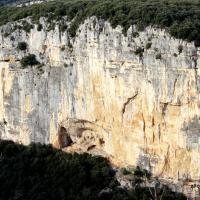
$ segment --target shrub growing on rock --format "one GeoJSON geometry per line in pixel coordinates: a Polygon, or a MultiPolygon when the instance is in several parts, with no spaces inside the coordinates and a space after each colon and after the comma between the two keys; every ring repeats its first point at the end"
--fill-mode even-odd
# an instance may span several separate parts
{"type": "Polygon", "coordinates": [[[178,56],[177,53],[174,53],[173,56],[176,57],[178,56]]]}
{"type": "Polygon", "coordinates": [[[139,55],[141,58],[143,56],[144,48],[140,47],[138,47],[135,51],[134,53],[137,55],[139,55]]]}
{"type": "Polygon", "coordinates": [[[37,31],[41,31],[43,27],[42,24],[39,23],[37,26],[37,31]]]}
{"type": "Polygon", "coordinates": [[[18,49],[22,51],[25,51],[27,48],[27,43],[25,42],[19,42],[17,46],[18,49]]]}
{"type": "Polygon", "coordinates": [[[33,24],[31,24],[25,20],[22,22],[23,27],[22,25],[22,28],[25,32],[30,33],[31,29],[35,28],[34,27],[33,24]]]}
{"type": "Polygon", "coordinates": [[[61,51],[65,51],[65,45],[62,45],[60,48],[61,51]]]}
{"type": "Polygon", "coordinates": [[[7,32],[6,33],[5,32],[3,36],[6,38],[11,34],[7,32]]]}
{"type": "Polygon", "coordinates": [[[150,49],[152,45],[151,41],[150,43],[149,41],[146,45],[146,49],[150,49]]]}
{"type": "Polygon", "coordinates": [[[183,50],[183,46],[181,44],[180,46],[179,44],[178,49],[179,54],[181,54],[183,50]]]}
{"type": "Polygon", "coordinates": [[[156,54],[156,58],[157,60],[161,60],[162,56],[161,53],[157,53],[159,54],[156,54]]]}
{"type": "Polygon", "coordinates": [[[135,38],[139,37],[139,33],[137,32],[133,32],[132,35],[133,38],[135,38]]]}
{"type": "Polygon", "coordinates": [[[22,67],[25,68],[28,66],[30,66],[39,65],[40,63],[41,62],[37,61],[36,56],[33,54],[28,54],[30,55],[23,57],[25,58],[22,58],[20,62],[22,67]]]}
{"type": "Polygon", "coordinates": [[[138,165],[134,171],[134,175],[141,177],[151,178],[149,177],[151,177],[151,173],[145,169],[141,169],[138,165]]]}

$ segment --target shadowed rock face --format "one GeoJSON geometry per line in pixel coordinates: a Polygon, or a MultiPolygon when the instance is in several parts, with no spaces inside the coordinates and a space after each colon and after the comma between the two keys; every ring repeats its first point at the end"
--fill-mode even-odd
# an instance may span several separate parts
{"type": "Polygon", "coordinates": [[[183,126],[182,130],[184,131],[186,138],[186,142],[188,150],[189,149],[194,149],[199,146],[198,145],[200,140],[200,121],[199,116],[194,116],[194,118],[193,118],[187,122],[184,123],[183,126]]]}
{"type": "Polygon", "coordinates": [[[60,127],[58,134],[58,143],[60,148],[64,148],[70,146],[72,143],[73,142],[70,136],[67,132],[67,131],[64,127],[60,127]]]}
{"type": "MultiPolygon", "coordinates": [[[[0,126],[1,138],[10,139],[27,144],[33,141],[37,142],[58,144],[60,127],[66,128],[67,134],[60,134],[65,137],[60,144],[67,151],[85,151],[98,153],[110,157],[114,163],[121,166],[138,164],[151,170],[152,174],[175,179],[183,179],[186,175],[193,179],[199,179],[200,175],[199,130],[198,120],[200,111],[199,90],[200,73],[199,52],[192,43],[188,43],[171,38],[165,31],[148,27],[145,31],[139,33],[139,37],[134,38],[132,33],[136,31],[134,26],[129,29],[126,38],[122,33],[121,28],[112,29],[109,23],[92,18],[81,25],[74,40],[69,40],[68,32],[60,33],[57,25],[54,31],[47,32],[45,20],[41,19],[43,29],[39,32],[36,27],[28,34],[21,30],[16,30],[11,36],[16,37],[14,41],[7,37],[0,36],[0,126]],[[19,62],[28,52],[35,54],[37,58],[45,66],[21,69],[19,62]],[[25,41],[28,46],[27,52],[17,51],[18,41],[25,41]],[[134,52],[140,47],[144,49],[142,56],[137,56],[134,52]],[[72,141],[69,146],[65,145],[68,135],[72,141]],[[152,44],[150,49],[145,49],[146,45],[150,40],[152,44]],[[179,45],[183,45],[183,51],[179,55],[178,50],[179,45]],[[156,54],[161,54],[161,59],[156,59],[156,54]]],[[[11,25],[6,25],[0,29],[9,29],[11,25]]]]}

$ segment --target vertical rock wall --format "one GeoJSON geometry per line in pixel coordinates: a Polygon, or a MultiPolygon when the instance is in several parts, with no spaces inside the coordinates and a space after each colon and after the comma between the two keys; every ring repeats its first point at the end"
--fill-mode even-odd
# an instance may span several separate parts
{"type": "MultiPolygon", "coordinates": [[[[47,31],[44,20],[42,20],[43,30],[39,32],[36,27],[28,34],[18,29],[6,38],[1,34],[0,41],[0,134],[3,139],[10,139],[27,144],[32,141],[37,142],[58,144],[59,130],[66,130],[67,136],[61,138],[69,138],[74,142],[65,149],[68,151],[85,151],[108,156],[118,165],[139,165],[150,170],[156,175],[176,179],[200,179],[200,129],[199,112],[200,108],[199,93],[200,89],[199,52],[193,44],[171,38],[164,30],[148,28],[135,37],[136,28],[131,26],[125,38],[120,27],[113,29],[108,22],[100,21],[93,17],[80,26],[74,41],[70,40],[67,32],[61,33],[57,25],[54,31],[47,31]],[[37,58],[45,66],[38,66],[21,69],[19,60],[30,52],[35,54],[37,58]],[[24,53],[16,49],[18,41],[26,41],[29,49],[24,53]],[[145,50],[137,54],[140,48],[145,50]],[[180,52],[180,47],[184,48],[180,52]]],[[[8,30],[12,25],[1,27],[2,32],[8,30]]]]}

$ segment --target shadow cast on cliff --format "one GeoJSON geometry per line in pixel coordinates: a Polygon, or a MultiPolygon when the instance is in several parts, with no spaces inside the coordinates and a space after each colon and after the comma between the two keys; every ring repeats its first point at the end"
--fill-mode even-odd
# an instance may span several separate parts
{"type": "Polygon", "coordinates": [[[186,135],[186,144],[188,149],[194,149],[199,145],[200,135],[200,118],[198,116],[194,116],[192,119],[187,122],[184,122],[183,127],[182,125],[181,132],[182,130],[185,137],[186,135]]]}

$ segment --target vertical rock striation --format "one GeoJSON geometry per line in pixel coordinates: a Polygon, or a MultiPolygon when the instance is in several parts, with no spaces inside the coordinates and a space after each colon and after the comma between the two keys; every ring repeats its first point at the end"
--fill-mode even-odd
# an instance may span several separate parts
{"type": "MultiPolygon", "coordinates": [[[[10,139],[27,144],[31,142],[53,143],[55,145],[64,147],[69,151],[85,151],[104,155],[110,157],[117,165],[139,165],[150,170],[156,175],[176,179],[200,179],[200,102],[199,98],[200,86],[200,72],[199,51],[193,44],[172,38],[163,30],[148,27],[137,36],[135,26],[129,28],[127,36],[123,36],[121,26],[113,29],[108,22],[102,21],[92,17],[84,22],[79,28],[75,40],[70,39],[67,32],[61,33],[57,25],[53,31],[47,31],[45,20],[41,19],[43,26],[42,31],[37,31],[37,26],[28,34],[21,30],[16,30],[9,37],[0,36],[0,134],[3,139],[10,139]],[[37,58],[44,66],[21,69],[19,61],[27,53],[35,54],[37,58]],[[28,50],[23,52],[16,49],[18,41],[25,41],[28,45],[28,50]],[[62,138],[68,138],[66,142],[59,143],[59,130],[61,130],[62,138]],[[182,52],[178,50],[183,47],[182,52]],[[66,132],[66,137],[62,135],[66,132]]],[[[12,24],[1,27],[1,32],[8,31],[12,24]]]]}

